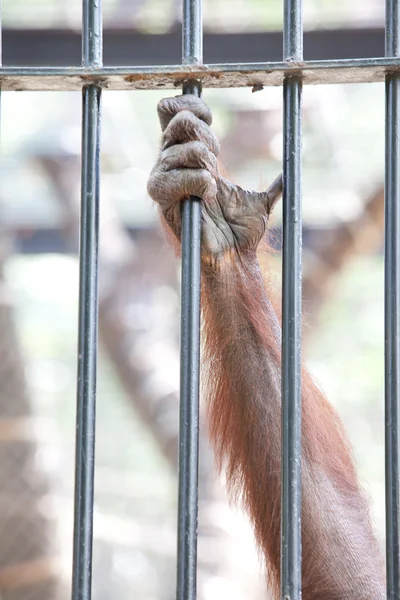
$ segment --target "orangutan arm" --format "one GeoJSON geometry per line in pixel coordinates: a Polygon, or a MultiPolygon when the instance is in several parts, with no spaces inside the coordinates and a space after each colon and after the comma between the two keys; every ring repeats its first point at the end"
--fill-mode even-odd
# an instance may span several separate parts
{"type": "MultiPolygon", "coordinates": [[[[272,585],[278,595],[280,568],[280,497],[281,391],[280,329],[276,315],[265,291],[265,286],[255,254],[242,252],[238,255],[232,254],[216,267],[205,267],[203,271],[203,313],[205,329],[204,352],[204,376],[207,394],[209,429],[219,468],[226,468],[228,487],[231,497],[242,501],[250,516],[258,543],[264,554],[272,585]]],[[[385,598],[382,559],[370,525],[367,507],[359,487],[347,441],[335,411],[303,370],[302,532],[303,564],[302,600],[380,600],[385,598]]]]}
{"type": "MultiPolygon", "coordinates": [[[[211,113],[199,97],[185,96],[163,100],[158,106],[163,135],[160,156],[151,174],[148,186],[149,193],[159,205],[165,223],[179,245],[181,200],[191,195],[202,198],[202,307],[205,330],[203,379],[208,401],[208,424],[219,468],[225,468],[230,496],[242,502],[252,521],[258,545],[262,549],[273,589],[278,597],[280,572],[281,430],[281,374],[280,327],[264,284],[256,257],[257,247],[264,234],[271,211],[281,192],[280,178],[265,192],[246,191],[223,178],[219,172],[217,158],[219,146],[210,128],[211,113]]],[[[381,600],[385,598],[382,562],[379,549],[372,533],[367,507],[358,483],[348,444],[338,417],[321,392],[303,370],[302,383],[302,541],[303,551],[302,600],[381,600]]]]}

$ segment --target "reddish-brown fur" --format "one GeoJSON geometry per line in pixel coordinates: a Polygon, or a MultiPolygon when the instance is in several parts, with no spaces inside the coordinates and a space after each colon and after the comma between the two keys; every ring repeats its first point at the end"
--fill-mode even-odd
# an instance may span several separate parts
{"type": "MultiPolygon", "coordinates": [[[[229,496],[241,501],[251,517],[257,541],[264,554],[272,588],[278,595],[280,567],[280,352],[279,326],[274,311],[264,291],[264,283],[254,253],[228,256],[216,269],[205,269],[203,277],[204,369],[205,390],[208,398],[208,418],[210,434],[219,468],[226,467],[229,496]]],[[[303,447],[303,527],[302,532],[303,554],[303,600],[377,600],[385,597],[381,556],[370,526],[367,507],[359,487],[347,440],[337,415],[322,393],[303,369],[303,418],[302,425],[303,447]],[[329,511],[329,503],[333,522],[343,519],[343,527],[325,527],[322,522],[324,512],[329,511]],[[336,542],[341,548],[338,556],[332,552],[336,542]],[[336,502],[330,486],[335,490],[338,497],[336,502]],[[327,490],[324,477],[330,482],[327,490]]]]}
{"type": "MultiPolygon", "coordinates": [[[[271,291],[265,285],[256,256],[256,249],[263,235],[271,210],[281,191],[279,178],[262,194],[244,190],[222,178],[217,165],[218,143],[210,128],[211,113],[201,99],[190,96],[162,100],[159,105],[160,122],[164,131],[160,155],[149,179],[148,191],[160,206],[170,241],[178,249],[180,234],[180,201],[191,194],[203,198],[202,229],[202,245],[203,385],[207,400],[209,429],[218,467],[226,469],[228,488],[231,498],[241,501],[250,516],[258,545],[263,554],[273,594],[278,598],[280,583],[281,424],[281,380],[280,325],[273,307],[271,291]]],[[[385,600],[384,572],[380,551],[372,531],[367,506],[358,482],[348,442],[338,417],[322,392],[303,368],[302,377],[302,547],[302,600],[385,600]]]]}

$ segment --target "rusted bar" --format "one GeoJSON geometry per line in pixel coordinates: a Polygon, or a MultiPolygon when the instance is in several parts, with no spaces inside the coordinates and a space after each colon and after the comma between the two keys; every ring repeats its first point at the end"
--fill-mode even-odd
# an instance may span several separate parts
{"type": "Polygon", "coordinates": [[[4,91],[33,91],[80,90],[84,85],[94,84],[104,89],[115,90],[154,90],[180,88],[187,79],[195,79],[201,82],[204,87],[217,88],[225,88],[270,86],[281,86],[285,77],[289,75],[301,76],[304,84],[311,85],[347,83],[360,83],[383,82],[387,74],[400,74],[400,58],[382,57],[384,58],[314,61],[261,63],[213,64],[201,66],[179,65],[132,67],[106,67],[90,68],[84,67],[44,68],[4,67],[0,68],[0,85],[4,91]]]}

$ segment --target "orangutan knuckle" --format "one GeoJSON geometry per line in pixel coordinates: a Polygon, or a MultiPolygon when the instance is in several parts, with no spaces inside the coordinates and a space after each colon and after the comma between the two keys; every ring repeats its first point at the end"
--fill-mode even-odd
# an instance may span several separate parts
{"type": "Polygon", "coordinates": [[[166,116],[164,115],[170,116],[172,117],[176,112],[176,103],[174,98],[170,97],[169,98],[165,98],[159,101],[158,105],[157,106],[157,111],[160,116],[166,116]]]}
{"type": "Polygon", "coordinates": [[[204,143],[200,142],[196,142],[196,147],[195,145],[194,151],[196,155],[197,161],[199,168],[203,168],[210,172],[213,177],[218,177],[218,164],[216,156],[210,151],[204,143]]]}
{"type": "Polygon", "coordinates": [[[176,194],[177,189],[181,185],[179,179],[176,174],[178,172],[163,172],[156,168],[151,172],[147,185],[147,190],[150,197],[156,202],[162,206],[165,206],[171,203],[176,194]]]}
{"type": "Polygon", "coordinates": [[[210,129],[209,131],[210,137],[207,144],[211,152],[215,157],[219,155],[220,151],[220,145],[216,137],[210,129]]]}
{"type": "Polygon", "coordinates": [[[196,140],[187,144],[188,148],[188,155],[190,155],[190,159],[192,164],[196,164],[200,168],[206,168],[206,158],[209,152],[207,146],[202,141],[196,140]]]}
{"type": "Polygon", "coordinates": [[[159,162],[161,170],[166,171],[170,170],[179,158],[183,168],[184,164],[184,152],[181,146],[174,145],[167,148],[160,153],[159,162]]]}
{"type": "Polygon", "coordinates": [[[174,125],[177,127],[188,129],[188,127],[190,131],[194,130],[197,126],[201,126],[202,122],[193,112],[187,109],[183,109],[173,118],[174,125]]]}
{"type": "Polygon", "coordinates": [[[201,192],[200,196],[206,199],[215,198],[217,191],[217,184],[214,178],[210,172],[204,168],[199,171],[201,173],[201,177],[199,183],[201,186],[201,192]]]}
{"type": "Polygon", "coordinates": [[[197,118],[188,111],[184,110],[176,114],[171,120],[165,130],[163,135],[161,147],[165,149],[185,139],[189,139],[195,136],[195,129],[193,120],[197,118]]]}
{"type": "Polygon", "coordinates": [[[147,185],[147,191],[149,195],[153,200],[157,202],[160,197],[161,199],[165,186],[165,178],[159,176],[158,170],[156,167],[151,173],[148,180],[147,185]]]}

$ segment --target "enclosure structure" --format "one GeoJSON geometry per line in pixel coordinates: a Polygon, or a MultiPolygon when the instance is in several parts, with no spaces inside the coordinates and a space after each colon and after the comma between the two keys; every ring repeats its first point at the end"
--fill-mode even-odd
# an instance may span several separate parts
{"type": "MultiPolygon", "coordinates": [[[[2,90],[83,90],[81,230],[80,235],[80,279],[74,546],[72,600],[88,600],[91,596],[92,530],[93,518],[98,287],[97,282],[100,194],[100,134],[102,90],[183,89],[183,93],[199,94],[204,87],[248,87],[256,91],[267,85],[282,85],[284,105],[283,292],[282,329],[282,493],[281,599],[299,600],[301,596],[301,476],[300,467],[301,433],[301,161],[302,85],[386,81],[385,267],[386,449],[386,501],[387,595],[389,599],[400,598],[399,510],[400,498],[399,472],[400,328],[400,10],[397,0],[388,0],[386,8],[386,56],[374,59],[317,61],[302,61],[302,0],[284,0],[284,35],[283,62],[275,63],[202,65],[202,23],[201,0],[183,0],[183,49],[181,65],[145,67],[102,67],[102,20],[100,0],[83,0],[82,68],[0,68],[2,90]]],[[[200,200],[193,197],[183,205],[181,387],[177,597],[181,600],[195,600],[196,590],[198,420],[200,333],[200,200]]]]}

